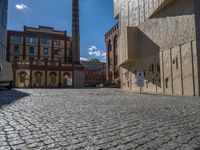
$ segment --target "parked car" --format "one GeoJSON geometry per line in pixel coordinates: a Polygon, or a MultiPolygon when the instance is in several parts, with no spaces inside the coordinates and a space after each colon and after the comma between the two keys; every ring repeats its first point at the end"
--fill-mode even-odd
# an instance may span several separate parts
{"type": "Polygon", "coordinates": [[[0,61],[0,87],[4,87],[10,89],[13,87],[13,68],[11,64],[11,63],[1,60],[0,61]]]}
{"type": "Polygon", "coordinates": [[[100,84],[95,87],[99,88],[104,88],[104,84],[100,84]]]}

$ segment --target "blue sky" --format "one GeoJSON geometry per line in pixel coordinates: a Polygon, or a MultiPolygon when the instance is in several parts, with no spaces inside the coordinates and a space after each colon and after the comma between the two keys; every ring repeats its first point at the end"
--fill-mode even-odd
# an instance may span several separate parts
{"type": "MultiPolygon", "coordinates": [[[[23,26],[25,25],[33,27],[37,27],[40,25],[53,27],[58,30],[67,30],[68,34],[71,35],[71,19],[72,11],[71,13],[72,4],[72,0],[9,0],[8,25],[8,29],[17,30],[23,30],[23,26]]],[[[113,17],[113,0],[80,0],[80,22],[81,28],[80,26],[81,34],[81,57],[89,59],[93,58],[97,58],[105,62],[105,51],[104,36],[107,31],[114,25],[115,25],[116,21],[113,17]]]]}

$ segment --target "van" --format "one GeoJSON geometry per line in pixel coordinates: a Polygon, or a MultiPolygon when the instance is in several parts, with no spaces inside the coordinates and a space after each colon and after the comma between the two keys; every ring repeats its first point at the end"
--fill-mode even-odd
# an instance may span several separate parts
{"type": "Polygon", "coordinates": [[[11,63],[1,60],[0,61],[0,87],[4,87],[10,89],[12,88],[13,84],[13,68],[11,63]]]}

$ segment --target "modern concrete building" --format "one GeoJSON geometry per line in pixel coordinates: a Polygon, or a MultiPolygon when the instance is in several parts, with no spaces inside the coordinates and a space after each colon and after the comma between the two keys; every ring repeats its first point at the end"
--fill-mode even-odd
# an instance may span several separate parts
{"type": "Polygon", "coordinates": [[[15,87],[77,87],[78,82],[75,83],[74,74],[76,72],[84,72],[84,68],[79,64],[75,64],[73,60],[72,43],[72,38],[68,36],[66,31],[61,31],[55,30],[50,27],[39,26],[39,28],[34,28],[25,26],[23,31],[13,31],[9,30],[8,33],[7,57],[8,61],[14,65],[14,83],[15,87]]]}
{"type": "Polygon", "coordinates": [[[6,43],[7,37],[6,39],[7,29],[7,14],[8,0],[1,0],[0,3],[0,59],[2,60],[6,60],[6,43]]]}
{"type": "Polygon", "coordinates": [[[118,57],[118,45],[119,29],[119,25],[118,23],[108,31],[105,35],[106,51],[106,77],[107,81],[112,82],[118,82],[119,84],[119,74],[118,57]]]}
{"type": "Polygon", "coordinates": [[[85,81],[85,85],[92,87],[96,87],[96,85],[102,84],[103,82],[103,85],[106,81],[106,63],[98,61],[82,61],[83,67],[84,65],[85,81]]]}
{"type": "Polygon", "coordinates": [[[120,30],[119,37],[119,46],[118,50],[119,54],[118,63],[121,67],[120,72],[121,84],[123,89],[126,90],[139,91],[139,87],[137,87],[135,73],[137,69],[144,69],[145,85],[142,92],[171,94],[178,95],[188,95],[192,96],[195,95],[200,96],[200,57],[199,59],[200,51],[200,0],[114,0],[114,10],[115,18],[119,19],[119,26],[120,30]]]}

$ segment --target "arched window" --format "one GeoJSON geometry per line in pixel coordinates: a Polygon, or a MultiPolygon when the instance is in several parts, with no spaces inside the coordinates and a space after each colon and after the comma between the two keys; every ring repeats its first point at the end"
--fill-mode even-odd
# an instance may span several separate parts
{"type": "Polygon", "coordinates": [[[117,41],[118,37],[117,34],[114,39],[114,65],[117,65],[117,60],[118,58],[117,54],[118,40],[117,41]]]}
{"type": "Polygon", "coordinates": [[[26,76],[27,76],[26,72],[22,71],[24,72],[20,72],[19,75],[19,83],[21,84],[25,84],[26,80],[26,76]]]}
{"type": "Polygon", "coordinates": [[[117,37],[118,39],[117,34],[114,39],[114,46],[115,50],[116,50],[118,46],[117,39],[117,37]]]}
{"type": "Polygon", "coordinates": [[[108,50],[109,52],[113,50],[112,49],[111,39],[108,43],[108,50]]]}
{"type": "Polygon", "coordinates": [[[35,75],[35,84],[37,87],[41,87],[42,81],[42,73],[40,72],[36,72],[35,75]]]}
{"type": "Polygon", "coordinates": [[[57,74],[55,72],[51,72],[50,75],[50,85],[51,87],[55,87],[56,85],[56,80],[57,74]]]}

